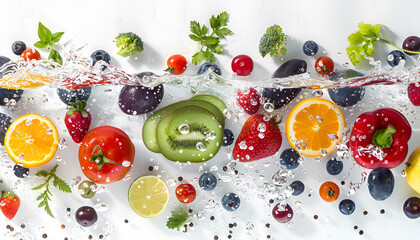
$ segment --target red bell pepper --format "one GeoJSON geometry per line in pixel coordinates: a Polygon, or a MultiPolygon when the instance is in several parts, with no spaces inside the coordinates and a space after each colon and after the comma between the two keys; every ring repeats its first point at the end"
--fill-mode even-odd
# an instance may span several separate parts
{"type": "Polygon", "coordinates": [[[356,162],[363,167],[373,169],[382,167],[390,169],[399,166],[405,159],[408,152],[408,145],[407,143],[410,138],[412,133],[412,129],[408,121],[403,114],[392,108],[384,108],[361,114],[356,120],[348,144],[356,162]]]}

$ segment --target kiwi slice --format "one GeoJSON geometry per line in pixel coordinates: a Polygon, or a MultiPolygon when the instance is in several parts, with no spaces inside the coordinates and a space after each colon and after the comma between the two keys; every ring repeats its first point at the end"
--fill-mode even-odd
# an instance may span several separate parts
{"type": "Polygon", "coordinates": [[[149,117],[146,121],[143,126],[142,134],[144,143],[147,148],[151,151],[157,153],[161,153],[158,144],[157,146],[156,133],[156,128],[160,120],[173,111],[185,106],[194,105],[202,107],[210,111],[215,118],[224,126],[224,115],[220,111],[218,107],[207,101],[201,100],[186,100],[169,105],[157,111],[149,117]]]}
{"type": "Polygon", "coordinates": [[[195,106],[187,106],[170,113],[161,120],[158,125],[156,131],[156,136],[157,142],[162,154],[168,159],[172,161],[187,162],[203,162],[212,158],[218,151],[222,145],[223,135],[223,127],[209,111],[201,107],[195,106]]]}
{"type": "Polygon", "coordinates": [[[211,95],[203,94],[202,95],[198,95],[191,98],[191,99],[200,100],[208,101],[209,102],[216,106],[220,111],[220,112],[224,113],[225,109],[227,109],[227,107],[223,101],[219,98],[215,96],[211,95]]]}

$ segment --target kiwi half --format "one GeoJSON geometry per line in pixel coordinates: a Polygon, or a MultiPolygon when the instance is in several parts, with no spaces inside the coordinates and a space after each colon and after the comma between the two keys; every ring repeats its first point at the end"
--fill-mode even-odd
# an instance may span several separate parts
{"type": "Polygon", "coordinates": [[[211,112],[204,108],[196,106],[186,106],[170,113],[159,121],[156,131],[156,139],[161,152],[166,158],[172,161],[187,162],[202,162],[211,159],[218,151],[222,145],[223,135],[223,127],[212,114],[211,112]],[[188,126],[188,131],[185,130],[185,126],[188,126]]]}
{"type": "MultiPolygon", "coordinates": [[[[207,101],[211,103],[217,107],[220,111],[222,113],[224,113],[225,109],[227,109],[227,107],[223,101],[219,98],[215,96],[211,95],[204,94],[200,95],[197,95],[191,98],[193,100],[200,100],[207,101]]],[[[225,116],[224,117],[225,119],[225,116]]]]}
{"type": "Polygon", "coordinates": [[[201,100],[186,100],[169,105],[157,111],[149,117],[146,121],[143,126],[142,134],[144,143],[147,148],[151,151],[157,153],[161,153],[156,139],[156,129],[159,122],[163,118],[170,113],[182,107],[190,105],[194,105],[202,107],[210,111],[211,113],[222,126],[224,126],[225,117],[219,109],[218,107],[207,101],[201,100]]]}

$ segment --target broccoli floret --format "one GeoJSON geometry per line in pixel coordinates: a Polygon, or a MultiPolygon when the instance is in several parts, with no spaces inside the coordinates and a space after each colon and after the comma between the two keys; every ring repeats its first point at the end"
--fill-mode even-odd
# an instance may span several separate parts
{"type": "Polygon", "coordinates": [[[130,32],[126,32],[128,33],[120,33],[115,39],[116,44],[119,49],[120,50],[116,53],[124,57],[127,57],[143,51],[143,43],[140,37],[134,33],[130,32]]]}
{"type": "Polygon", "coordinates": [[[273,26],[268,27],[266,31],[262,37],[261,37],[259,45],[259,51],[263,58],[264,57],[269,53],[272,56],[278,56],[285,57],[287,50],[285,47],[287,36],[282,32],[282,28],[281,27],[277,25],[273,25],[273,26]]]}

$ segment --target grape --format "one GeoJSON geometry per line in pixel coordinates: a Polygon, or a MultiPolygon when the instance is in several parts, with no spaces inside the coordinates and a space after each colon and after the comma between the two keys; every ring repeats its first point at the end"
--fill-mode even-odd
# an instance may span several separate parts
{"type": "Polygon", "coordinates": [[[275,220],[281,223],[286,223],[290,221],[293,217],[294,214],[292,209],[289,204],[283,205],[279,203],[273,208],[272,213],[273,216],[275,220]]]}
{"type": "Polygon", "coordinates": [[[81,225],[83,227],[89,227],[93,225],[98,220],[98,216],[94,208],[87,206],[82,206],[76,211],[75,216],[77,223],[81,225]]]}
{"type": "Polygon", "coordinates": [[[343,162],[341,161],[339,161],[334,158],[332,159],[331,159],[327,162],[326,167],[327,172],[331,175],[337,175],[341,173],[343,169],[343,162]]]}
{"type": "MultiPolygon", "coordinates": [[[[403,43],[402,48],[406,50],[413,51],[419,51],[420,49],[420,38],[416,36],[410,36],[406,38],[403,43]]],[[[414,55],[413,53],[409,53],[407,52],[408,55],[414,55]]]]}
{"type": "Polygon", "coordinates": [[[416,197],[409,197],[405,202],[403,206],[403,210],[405,215],[409,218],[411,219],[415,219],[420,217],[420,198],[416,197]]]}
{"type": "Polygon", "coordinates": [[[349,199],[343,199],[339,204],[339,209],[342,214],[346,215],[350,215],[354,212],[356,207],[354,201],[353,201],[349,199]]]}
{"type": "Polygon", "coordinates": [[[377,168],[373,170],[369,173],[368,180],[368,188],[371,195],[375,200],[380,201],[384,200],[390,197],[393,191],[394,187],[394,183],[395,183],[393,174],[390,169],[384,168],[377,168]]]}
{"type": "Polygon", "coordinates": [[[228,211],[234,211],[238,209],[240,205],[240,200],[239,196],[234,193],[228,193],[224,195],[221,201],[221,203],[224,209],[225,209],[228,211]]]}

